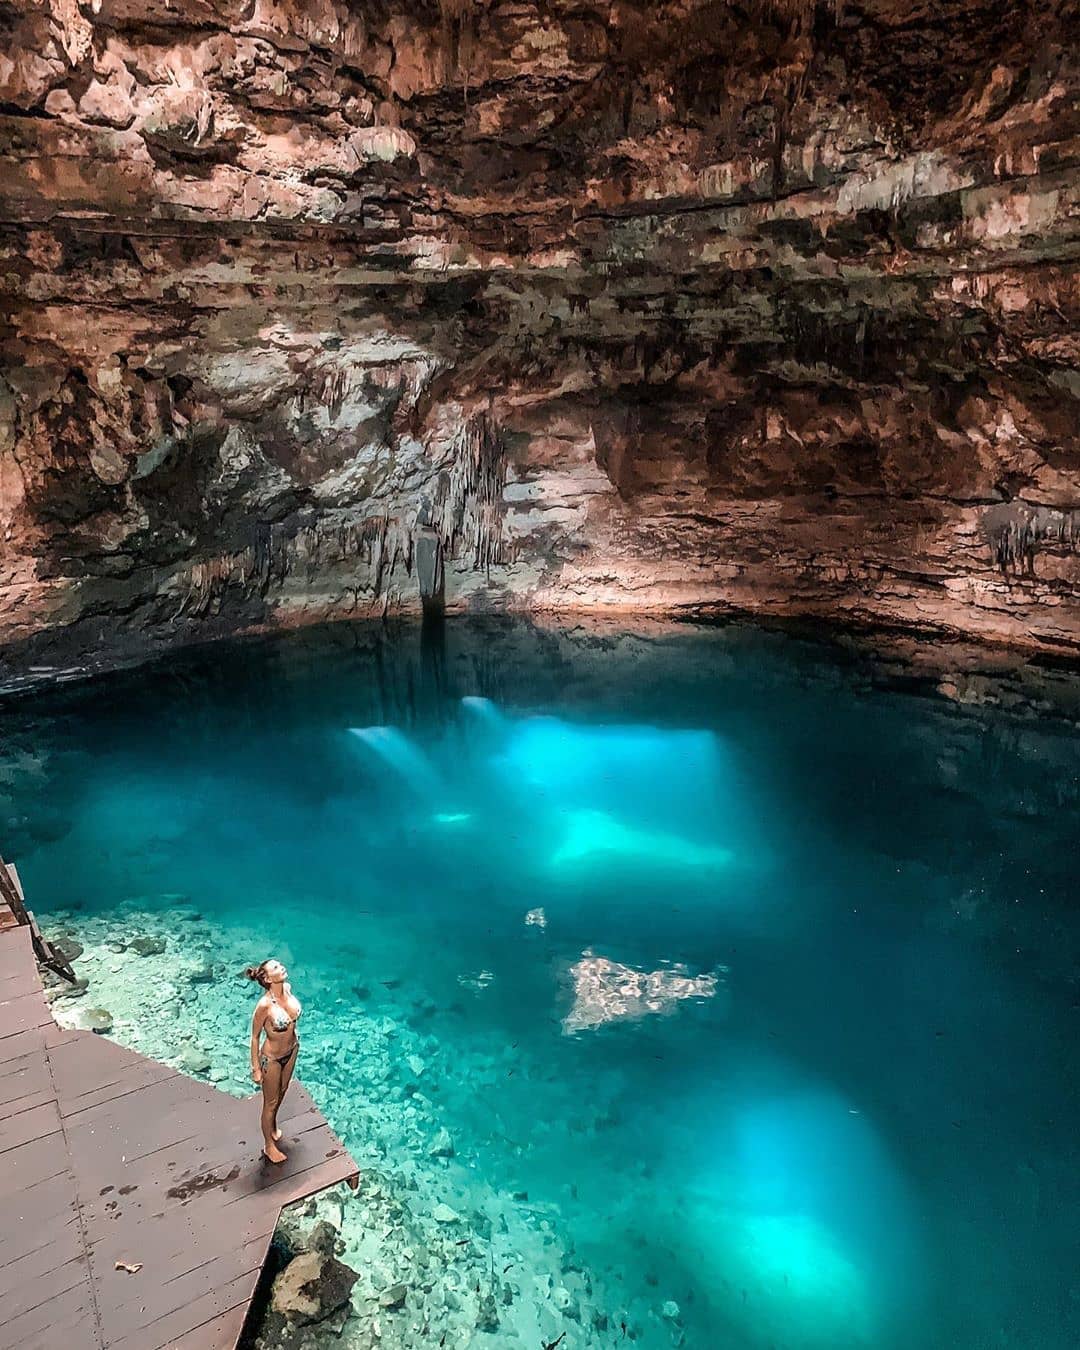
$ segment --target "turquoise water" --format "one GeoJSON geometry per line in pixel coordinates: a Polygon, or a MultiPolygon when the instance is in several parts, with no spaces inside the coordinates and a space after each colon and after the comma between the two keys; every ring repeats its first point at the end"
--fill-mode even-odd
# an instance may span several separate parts
{"type": "MultiPolygon", "coordinates": [[[[957,705],[927,687],[880,685],[860,663],[791,638],[736,628],[616,637],[460,622],[425,647],[416,632],[354,627],[209,650],[109,680],[10,703],[0,713],[0,818],[38,915],[96,936],[91,993],[127,1002],[117,1033],[163,1054],[187,1015],[233,1090],[241,1090],[250,994],[234,977],[240,959],[284,958],[306,1009],[300,1074],[360,1159],[401,1149],[420,1208],[444,1194],[463,1210],[502,1200],[538,1238],[532,1282],[511,1272],[519,1305],[570,1285],[538,1325],[567,1332],[563,1344],[806,1350],[1017,1347],[1073,1350],[1080,1331],[1077,914],[1074,882],[1080,799],[1080,740],[1067,725],[957,705]],[[224,961],[214,980],[166,991],[179,1011],[158,1025],[153,1010],[191,952],[176,915],[188,907],[203,949],[224,961]],[[157,910],[171,943],[165,967],[109,954],[103,940],[152,926],[157,910]],[[450,1131],[452,1162],[392,1130],[408,1109],[421,1129],[450,1131]]],[[[525,1345],[508,1313],[499,1332],[470,1331],[446,1344],[525,1345]]],[[[413,1331],[389,1321],[382,1344],[412,1344],[413,1331]]]]}

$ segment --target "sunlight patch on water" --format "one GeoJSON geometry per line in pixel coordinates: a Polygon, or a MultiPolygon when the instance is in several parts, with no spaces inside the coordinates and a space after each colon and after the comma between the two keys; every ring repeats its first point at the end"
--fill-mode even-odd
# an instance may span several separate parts
{"type": "Polygon", "coordinates": [[[722,762],[717,738],[712,732],[633,725],[578,725],[556,717],[537,715],[508,724],[508,738],[496,765],[515,782],[558,801],[560,805],[584,803],[600,806],[616,800],[624,810],[628,804],[653,811],[674,800],[709,797],[718,789],[722,762]]]}
{"type": "Polygon", "coordinates": [[[648,872],[723,869],[735,863],[730,849],[688,837],[688,828],[709,831],[713,806],[722,793],[733,803],[736,796],[730,767],[725,774],[718,738],[711,732],[629,725],[580,726],[552,716],[512,717],[487,698],[467,697],[460,701],[470,716],[456,734],[452,728],[421,749],[414,739],[392,725],[350,729],[372,754],[371,764],[389,770],[389,780],[375,783],[382,788],[398,783],[426,803],[449,803],[428,818],[443,829],[473,824],[484,829],[493,851],[518,839],[517,854],[522,868],[578,877],[620,866],[636,870],[639,882],[648,872]]]}
{"type": "Polygon", "coordinates": [[[722,1254],[722,1265],[727,1281],[744,1293],[745,1325],[740,1330],[755,1345],[797,1345],[800,1350],[821,1350],[870,1345],[873,1341],[875,1320],[865,1278],[847,1251],[838,1245],[834,1234],[811,1216],[797,1212],[782,1214],[732,1214],[721,1217],[715,1235],[722,1254]]]}
{"type": "Polygon", "coordinates": [[[696,1217],[705,1255],[718,1279],[740,1289],[740,1301],[730,1301],[727,1312],[745,1313],[744,1334],[752,1345],[790,1344],[804,1350],[880,1344],[891,1321],[914,1311],[925,1283],[908,1186],[870,1122],[837,1093],[809,1084],[798,1086],[798,1069],[758,1054],[731,1066],[729,1092],[719,1110],[713,1102],[716,1155],[699,1155],[698,1201],[708,1198],[696,1217]]]}
{"type": "Polygon", "coordinates": [[[702,846],[677,836],[630,828],[603,812],[583,810],[570,814],[566,836],[551,857],[551,866],[556,869],[569,865],[601,861],[610,856],[658,867],[721,868],[729,865],[734,857],[728,849],[702,846]]]}

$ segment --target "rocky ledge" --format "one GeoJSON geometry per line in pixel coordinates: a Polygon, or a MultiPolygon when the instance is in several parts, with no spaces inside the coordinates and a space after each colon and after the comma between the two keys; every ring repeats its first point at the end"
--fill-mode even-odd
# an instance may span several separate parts
{"type": "Polygon", "coordinates": [[[140,0],[28,0],[0,8],[0,639],[33,658],[60,631],[69,649],[417,607],[422,589],[454,608],[702,611],[735,607],[950,632],[1061,652],[1080,647],[1080,100],[1076,0],[1001,5],[989,0],[585,0],[140,0]]]}

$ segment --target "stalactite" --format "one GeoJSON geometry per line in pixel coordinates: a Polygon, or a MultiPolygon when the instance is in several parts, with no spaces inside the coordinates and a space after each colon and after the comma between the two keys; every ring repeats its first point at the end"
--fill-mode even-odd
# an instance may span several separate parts
{"type": "Polygon", "coordinates": [[[504,561],[502,535],[502,497],[506,474],[506,462],[501,434],[487,415],[481,414],[464,422],[457,436],[451,468],[443,478],[433,514],[433,521],[448,555],[453,556],[461,551],[470,556],[473,568],[482,569],[504,561]]]}
{"type": "Polygon", "coordinates": [[[457,72],[464,65],[466,69],[463,87],[467,93],[468,78],[467,73],[468,57],[470,53],[477,6],[477,0],[437,0],[444,37],[449,52],[451,69],[457,72]]]}
{"type": "Polygon", "coordinates": [[[1035,555],[1045,547],[1073,553],[1080,552],[1080,510],[1066,510],[1014,501],[991,508],[983,518],[983,527],[994,560],[1004,573],[1033,575],[1035,555]]]}
{"type": "Polygon", "coordinates": [[[774,105],[774,140],[772,154],[772,193],[774,200],[780,197],[784,187],[784,156],[787,134],[787,123],[790,93],[786,92],[774,105]]]}

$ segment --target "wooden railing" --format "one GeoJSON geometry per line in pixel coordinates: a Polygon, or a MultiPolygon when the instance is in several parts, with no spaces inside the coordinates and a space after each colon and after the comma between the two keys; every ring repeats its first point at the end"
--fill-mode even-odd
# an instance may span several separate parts
{"type": "Polygon", "coordinates": [[[73,983],[77,980],[70,963],[42,936],[31,911],[26,908],[24,893],[14,864],[7,864],[0,856],[0,929],[11,926],[11,920],[5,921],[9,914],[15,925],[29,926],[31,933],[33,948],[38,961],[73,983]]]}

